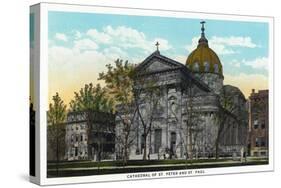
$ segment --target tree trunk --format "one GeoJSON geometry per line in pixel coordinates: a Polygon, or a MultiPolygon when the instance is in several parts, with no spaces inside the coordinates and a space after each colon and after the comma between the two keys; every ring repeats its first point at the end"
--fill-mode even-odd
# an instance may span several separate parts
{"type": "Polygon", "coordinates": [[[124,150],[123,163],[124,167],[127,163],[127,160],[128,153],[127,149],[128,151],[127,146],[125,143],[124,150]]]}
{"type": "Polygon", "coordinates": [[[188,136],[187,134],[186,136],[186,142],[185,147],[186,151],[185,152],[185,157],[187,161],[189,157],[188,151],[188,148],[189,146],[187,142],[189,137],[188,136]]]}
{"type": "Polygon", "coordinates": [[[59,172],[59,143],[58,128],[58,124],[56,124],[56,174],[58,178],[59,172]]]}
{"type": "Polygon", "coordinates": [[[128,146],[129,148],[128,144],[129,146],[128,141],[129,136],[127,133],[125,137],[124,149],[123,164],[126,165],[127,164],[128,154],[128,146]]]}
{"type": "Polygon", "coordinates": [[[192,131],[190,126],[189,128],[189,132],[188,130],[189,134],[189,153],[188,151],[189,155],[189,159],[192,160],[193,158],[192,143],[192,131]]]}
{"type": "Polygon", "coordinates": [[[146,160],[147,158],[147,134],[144,134],[144,149],[143,156],[143,160],[146,160]]]}
{"type": "Polygon", "coordinates": [[[217,161],[219,158],[219,136],[216,140],[215,147],[215,157],[217,161]]]}
{"type": "Polygon", "coordinates": [[[224,124],[224,120],[220,123],[218,132],[215,144],[215,158],[218,159],[219,159],[219,142],[220,138],[223,128],[222,128],[224,124]]]}

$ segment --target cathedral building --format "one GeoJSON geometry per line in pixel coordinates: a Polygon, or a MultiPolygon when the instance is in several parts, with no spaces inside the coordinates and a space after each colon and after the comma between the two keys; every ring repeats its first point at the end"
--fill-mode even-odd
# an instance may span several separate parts
{"type": "MultiPolygon", "coordinates": [[[[246,103],[244,95],[237,87],[223,84],[224,77],[223,72],[223,67],[218,56],[209,46],[205,33],[204,22],[201,22],[202,26],[201,31],[201,36],[198,42],[197,48],[192,51],[187,58],[185,65],[165,56],[161,54],[157,44],[157,50],[150,55],[136,67],[136,75],[134,79],[134,94],[136,102],[135,107],[132,126],[130,132],[130,137],[132,141],[128,148],[128,159],[160,159],[173,158],[177,159],[192,158],[205,158],[219,156],[238,156],[245,152],[247,144],[247,126],[248,122],[246,103]]],[[[116,117],[116,137],[124,134],[120,118],[116,117]]],[[[117,159],[124,155],[124,144],[116,142],[116,151],[117,159]]]]}

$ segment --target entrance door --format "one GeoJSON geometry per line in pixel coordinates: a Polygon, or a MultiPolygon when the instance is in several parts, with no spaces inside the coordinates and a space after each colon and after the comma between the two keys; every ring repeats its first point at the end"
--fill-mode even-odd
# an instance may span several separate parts
{"type": "Polygon", "coordinates": [[[176,134],[177,133],[173,132],[171,134],[171,140],[170,145],[171,155],[174,155],[175,154],[176,146],[176,134]]]}
{"type": "Polygon", "coordinates": [[[155,132],[154,148],[154,153],[159,153],[159,150],[161,146],[162,138],[162,129],[156,129],[155,132]]]}

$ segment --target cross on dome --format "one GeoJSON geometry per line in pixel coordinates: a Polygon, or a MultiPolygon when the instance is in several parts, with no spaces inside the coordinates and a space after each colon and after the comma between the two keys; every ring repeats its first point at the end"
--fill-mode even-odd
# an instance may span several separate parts
{"type": "Polygon", "coordinates": [[[157,41],[155,45],[157,49],[158,52],[159,50],[159,45],[160,45],[158,41],[157,41]]]}
{"type": "Polygon", "coordinates": [[[207,46],[208,45],[208,41],[205,36],[205,31],[204,33],[205,29],[205,23],[207,22],[204,21],[202,21],[200,22],[201,26],[201,38],[199,40],[199,46],[201,44],[207,46]]]}
{"type": "Polygon", "coordinates": [[[201,28],[202,33],[204,34],[205,28],[204,29],[204,25],[206,22],[205,21],[201,21],[200,24],[202,25],[201,28]]]}

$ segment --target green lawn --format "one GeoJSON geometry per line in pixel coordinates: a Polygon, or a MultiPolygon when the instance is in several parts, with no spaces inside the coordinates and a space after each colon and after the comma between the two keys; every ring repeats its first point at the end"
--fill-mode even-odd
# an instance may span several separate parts
{"type": "Polygon", "coordinates": [[[207,168],[230,167],[236,166],[255,165],[264,165],[269,163],[266,159],[258,159],[252,159],[242,163],[238,161],[233,161],[229,159],[218,159],[220,160],[213,159],[187,160],[151,160],[147,161],[139,160],[130,160],[125,167],[122,161],[106,161],[98,162],[86,161],[64,162],[58,165],[59,169],[58,172],[58,176],[56,171],[57,165],[54,163],[48,163],[48,177],[62,177],[80,176],[95,175],[109,174],[124,173],[145,172],[160,171],[174,170],[193,169],[207,168]]]}
{"type": "MultiPolygon", "coordinates": [[[[189,163],[189,164],[201,162],[220,162],[227,161],[230,159],[200,159],[198,160],[129,160],[125,166],[142,166],[155,165],[178,164],[189,163]]],[[[124,166],[124,163],[121,161],[103,161],[99,162],[93,161],[69,161],[67,162],[60,162],[59,165],[60,168],[68,168],[95,167],[115,166],[124,166]]],[[[48,168],[56,168],[56,162],[49,162],[48,164],[48,168]]]]}

